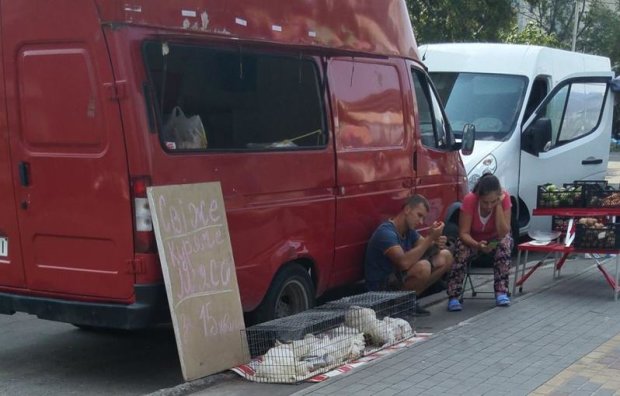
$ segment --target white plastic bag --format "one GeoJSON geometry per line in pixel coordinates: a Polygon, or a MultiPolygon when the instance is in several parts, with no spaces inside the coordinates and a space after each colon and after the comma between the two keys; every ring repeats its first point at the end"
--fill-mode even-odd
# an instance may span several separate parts
{"type": "Polygon", "coordinates": [[[163,128],[166,146],[170,149],[203,149],[207,148],[207,142],[206,133],[203,124],[199,115],[194,115],[188,118],[179,106],[173,108],[171,113],[163,128]]]}

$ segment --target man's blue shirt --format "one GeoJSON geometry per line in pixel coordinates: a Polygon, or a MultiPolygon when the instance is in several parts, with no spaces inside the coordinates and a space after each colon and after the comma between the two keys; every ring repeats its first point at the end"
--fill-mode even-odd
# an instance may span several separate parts
{"type": "Polygon", "coordinates": [[[366,252],[364,265],[365,271],[365,280],[367,289],[371,291],[381,290],[386,283],[389,276],[392,272],[398,273],[399,271],[385,254],[388,249],[394,246],[400,245],[405,253],[413,248],[420,237],[419,233],[415,230],[409,230],[404,238],[401,238],[394,224],[390,221],[386,221],[377,228],[369,240],[366,252]]]}

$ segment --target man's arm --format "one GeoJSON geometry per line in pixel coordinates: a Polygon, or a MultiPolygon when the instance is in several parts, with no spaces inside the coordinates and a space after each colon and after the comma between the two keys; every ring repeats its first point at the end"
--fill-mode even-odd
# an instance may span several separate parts
{"type": "Polygon", "coordinates": [[[424,254],[441,236],[445,225],[443,222],[434,222],[429,231],[427,239],[420,235],[413,248],[406,252],[405,253],[400,245],[393,246],[386,250],[384,253],[397,268],[402,271],[407,271],[421,259],[424,254]]]}
{"type": "Polygon", "coordinates": [[[387,250],[384,253],[397,268],[401,271],[407,271],[418,262],[426,251],[434,242],[429,238],[420,237],[413,248],[406,252],[402,248],[399,244],[391,247],[387,250]]]}

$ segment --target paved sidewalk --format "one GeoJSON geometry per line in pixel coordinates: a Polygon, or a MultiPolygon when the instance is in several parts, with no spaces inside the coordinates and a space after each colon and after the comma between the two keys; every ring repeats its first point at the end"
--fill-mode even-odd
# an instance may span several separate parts
{"type": "MultiPolygon", "coordinates": [[[[350,373],[304,389],[294,394],[377,396],[400,394],[414,395],[525,395],[529,394],[572,395],[620,395],[620,302],[615,302],[610,288],[597,268],[592,268],[578,276],[559,282],[552,282],[549,287],[538,293],[524,296],[508,308],[495,308],[458,325],[435,334],[430,340],[371,363],[350,373]]],[[[615,268],[615,260],[610,260],[606,267],[613,275],[615,268]]]]}

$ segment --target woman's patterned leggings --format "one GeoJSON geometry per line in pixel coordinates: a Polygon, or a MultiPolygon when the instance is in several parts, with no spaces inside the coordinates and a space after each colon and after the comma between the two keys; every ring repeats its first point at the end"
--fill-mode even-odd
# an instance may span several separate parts
{"type": "MultiPolygon", "coordinates": [[[[466,264],[477,256],[477,250],[466,245],[458,238],[456,245],[456,257],[453,263],[448,279],[448,286],[447,293],[450,298],[459,298],[463,291],[463,281],[465,277],[466,264]]],[[[511,253],[513,245],[513,240],[510,234],[507,234],[498,244],[495,250],[490,252],[494,257],[494,289],[496,294],[501,293],[506,293],[508,289],[508,278],[511,260],[511,253]]]]}

